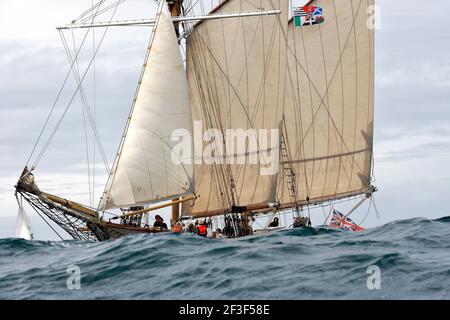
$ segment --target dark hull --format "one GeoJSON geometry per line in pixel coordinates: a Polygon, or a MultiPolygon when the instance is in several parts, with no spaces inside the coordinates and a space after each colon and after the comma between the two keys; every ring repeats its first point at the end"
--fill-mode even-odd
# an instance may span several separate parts
{"type": "Polygon", "coordinates": [[[68,233],[72,238],[77,240],[104,241],[118,238],[132,234],[143,233],[158,233],[169,232],[169,230],[165,230],[161,228],[143,228],[130,225],[123,225],[109,222],[97,217],[88,215],[74,208],[68,208],[51,200],[34,190],[17,188],[16,189],[31,206],[44,220],[43,215],[50,219],[68,233]]]}
{"type": "Polygon", "coordinates": [[[143,228],[134,226],[115,224],[113,223],[88,221],[86,224],[87,228],[94,234],[97,240],[101,241],[105,241],[110,239],[114,239],[118,238],[132,234],[147,233],[165,233],[171,231],[160,228],[143,228]]]}

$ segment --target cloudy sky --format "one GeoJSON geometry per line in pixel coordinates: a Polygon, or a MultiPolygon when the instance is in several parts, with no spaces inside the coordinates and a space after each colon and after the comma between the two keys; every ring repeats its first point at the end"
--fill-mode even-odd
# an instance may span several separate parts
{"type": "MultiPolygon", "coordinates": [[[[432,6],[423,6],[423,0],[377,0],[380,27],[376,34],[375,184],[380,189],[375,198],[381,217],[371,214],[366,221],[366,226],[377,226],[394,220],[418,217],[436,218],[450,215],[450,57],[449,52],[450,36],[450,1],[434,0],[432,6]]],[[[91,0],[42,0],[36,1],[14,0],[0,0],[0,224],[16,214],[17,205],[13,196],[13,186],[25,164],[69,67],[63,45],[55,26],[69,23],[91,6],[91,0]]],[[[96,123],[108,160],[111,164],[127,117],[145,52],[149,29],[141,27],[109,29],[96,61],[96,123]]],[[[61,128],[40,163],[36,173],[41,189],[89,204],[83,122],[80,101],[78,97],[68,112],[61,128]]],[[[156,4],[151,0],[128,0],[119,7],[114,20],[150,18],[156,4]]],[[[97,150],[96,181],[96,198],[103,188],[106,174],[97,150]]],[[[94,96],[92,75],[88,74],[86,81],[86,95],[91,104],[94,96]]],[[[80,69],[85,68],[92,51],[92,45],[80,54],[80,69]]],[[[55,110],[55,115],[60,115],[71,96],[64,93],[55,110]]],[[[78,45],[82,41],[85,31],[77,31],[73,38],[78,45]]],[[[99,42],[105,29],[96,29],[96,37],[99,42]]],[[[72,46],[72,34],[66,31],[67,42],[72,46]]],[[[8,231],[0,228],[0,237],[11,235],[8,231]]],[[[48,127],[54,128],[56,116],[48,127]]],[[[68,88],[74,88],[74,82],[69,82],[68,88]]],[[[103,15],[101,20],[108,20],[109,15],[103,15]]],[[[358,215],[365,215],[365,206],[358,215]]],[[[93,135],[88,131],[91,144],[93,135]]]]}

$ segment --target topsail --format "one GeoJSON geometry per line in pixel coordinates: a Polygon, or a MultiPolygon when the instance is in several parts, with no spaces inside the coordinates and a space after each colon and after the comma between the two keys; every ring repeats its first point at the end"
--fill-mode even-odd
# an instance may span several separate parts
{"type": "MultiPolygon", "coordinates": [[[[316,203],[356,194],[370,192],[373,142],[374,72],[374,32],[370,25],[369,15],[373,0],[316,0],[309,4],[323,8],[325,20],[323,24],[296,28],[292,22],[288,26],[288,62],[286,103],[284,111],[291,156],[290,161],[296,175],[296,188],[298,192],[298,201],[305,204],[316,203]]],[[[283,178],[279,180],[278,196],[281,203],[289,205],[292,201],[289,196],[288,185],[283,178]]]]}
{"type": "Polygon", "coordinates": [[[186,74],[174,28],[166,1],[160,1],[157,17],[140,86],[124,138],[116,159],[100,205],[102,209],[125,207],[171,199],[183,194],[190,193],[192,189],[192,167],[189,159],[173,159],[172,152],[177,142],[172,141],[171,137],[174,130],[185,129],[186,135],[190,136],[192,129],[192,120],[186,74]]]}

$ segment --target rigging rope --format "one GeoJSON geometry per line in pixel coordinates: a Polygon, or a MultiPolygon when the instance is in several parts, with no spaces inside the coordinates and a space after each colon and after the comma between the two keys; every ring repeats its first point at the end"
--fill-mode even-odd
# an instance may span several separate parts
{"type": "MultiPolygon", "coordinates": [[[[94,15],[87,17],[80,21],[81,24],[85,23],[89,21],[110,10],[111,9],[116,7],[122,3],[126,1],[127,0],[120,0],[106,7],[99,11],[94,15]]],[[[111,23],[111,22],[112,21],[108,22],[111,23]]]]}
{"type": "MultiPolygon", "coordinates": [[[[74,63],[71,63],[69,70],[66,75],[62,85],[59,90],[56,98],[45,121],[44,125],[41,130],[36,141],[27,161],[26,166],[28,167],[30,162],[43,135],[52,115],[64,89],[66,85],[70,75],[71,74],[74,67],[74,63]]],[[[77,59],[81,51],[81,49],[89,33],[89,29],[88,29],[85,34],[82,42],[80,48],[75,57],[75,59],[77,59]]],[[[32,167],[33,167],[37,166],[34,163],[32,167]]]]}
{"type": "Polygon", "coordinates": [[[381,217],[381,215],[377,207],[376,202],[374,195],[375,194],[372,194],[373,202],[373,204],[377,218],[380,219],[381,217]]]}
{"type": "MultiPolygon", "coordinates": [[[[86,107],[84,104],[84,100],[82,95],[80,95],[82,105],[81,105],[83,121],[84,133],[85,142],[86,158],[87,162],[88,180],[89,198],[91,206],[92,206],[92,198],[91,183],[91,179],[90,172],[91,174],[90,166],[89,147],[88,140],[88,136],[86,122],[86,117],[84,108],[86,107]]],[[[74,74],[76,73],[75,77],[79,78],[80,70],[78,61],[76,61],[76,67],[74,70],[74,74]]],[[[72,40],[73,44],[74,52],[76,52],[76,45],[74,33],[73,29],[71,33],[72,36],[72,40]]],[[[67,54],[67,49],[66,52],[67,54]]],[[[70,58],[69,61],[70,63],[70,58]]]]}
{"type": "MultiPolygon", "coordinates": [[[[106,1],[107,0],[101,0],[94,6],[92,0],[92,7],[83,13],[78,17],[73,21],[78,21],[94,10],[106,1]]],[[[97,11],[95,15],[97,15],[98,9],[97,10],[97,11]]]]}
{"type": "MultiPolygon", "coordinates": [[[[83,92],[81,86],[102,44],[109,29],[107,26],[106,29],[102,36],[98,46],[95,51],[94,55],[89,64],[83,76],[80,80],[76,90],[65,109],[57,124],[49,138],[45,144],[43,149],[39,154],[33,165],[33,168],[37,166],[54,137],[62,122],[66,114],[77,94],[79,90],[83,92]]],[[[102,148],[101,148],[103,160],[107,171],[110,172],[110,169],[105,155],[102,148]]],[[[109,23],[113,20],[118,7],[121,2],[117,2],[113,12],[110,18],[109,23]]],[[[101,143],[98,133],[94,125],[93,127],[95,136],[100,147],[101,143]]],[[[84,43],[91,28],[89,28],[83,40],[78,53],[79,54],[84,43]]],[[[93,124],[92,115],[87,108],[87,113],[92,124],[93,124]]],[[[71,67],[70,71],[72,71],[75,64],[75,60],[71,63],[71,67]]],[[[64,38],[61,31],[60,35],[64,38]]],[[[77,55],[75,58],[79,57],[77,55]]]]}
{"type": "MultiPolygon", "coordinates": [[[[93,157],[92,178],[92,200],[90,204],[92,208],[94,206],[95,192],[95,185],[96,163],[96,140],[94,136],[93,139],[93,157]]],[[[93,117],[94,123],[96,126],[96,62],[94,58],[93,69],[93,117]]],[[[91,54],[95,55],[96,42],[95,33],[95,29],[94,27],[92,31],[93,41],[93,53],[91,54]]],[[[91,1],[93,8],[94,6],[94,0],[91,1]]]]}
{"type": "Polygon", "coordinates": [[[368,216],[370,212],[371,207],[373,203],[373,198],[372,196],[369,202],[369,205],[366,213],[364,217],[359,224],[359,225],[363,224],[366,219],[368,216]]]}
{"type": "MultiPolygon", "coordinates": [[[[87,114],[96,139],[98,143],[100,151],[102,155],[104,162],[105,167],[108,172],[110,171],[108,163],[106,159],[106,155],[103,148],[98,132],[93,119],[87,99],[82,86],[82,83],[86,75],[89,70],[90,64],[87,70],[82,79],[80,79],[78,74],[74,71],[74,76],[76,81],[78,85],[78,90],[75,91],[75,96],[79,90],[82,99],[82,103],[83,107],[87,114]]],[[[66,50],[66,53],[70,62],[72,59],[71,54],[64,36],[62,32],[60,33],[62,40],[63,44],[66,50]]],[[[91,62],[95,59],[95,54],[91,62]]],[[[68,107],[70,107],[71,101],[68,107]]]]}

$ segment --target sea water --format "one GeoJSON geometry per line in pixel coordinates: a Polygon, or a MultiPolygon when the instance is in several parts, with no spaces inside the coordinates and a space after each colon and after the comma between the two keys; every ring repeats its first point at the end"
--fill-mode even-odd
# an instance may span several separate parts
{"type": "Polygon", "coordinates": [[[0,239],[0,299],[351,299],[450,299],[450,217],[436,220],[416,219],[395,222],[359,233],[342,232],[317,228],[313,229],[292,229],[239,239],[210,240],[188,234],[137,235],[100,243],[76,241],[49,242],[14,239],[0,239]]]}

